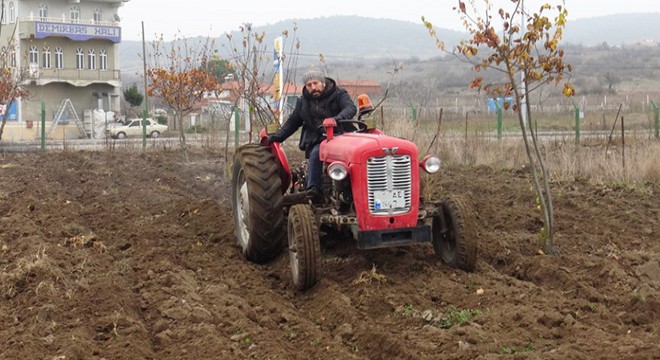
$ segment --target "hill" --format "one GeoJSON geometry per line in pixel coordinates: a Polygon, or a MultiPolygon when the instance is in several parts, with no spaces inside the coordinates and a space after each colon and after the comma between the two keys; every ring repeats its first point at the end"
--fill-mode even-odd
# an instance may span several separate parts
{"type": "MultiPolygon", "coordinates": [[[[300,40],[299,68],[318,62],[322,53],[326,64],[333,69],[332,75],[338,78],[356,78],[371,79],[384,82],[390,78],[388,72],[396,65],[405,65],[405,70],[398,77],[399,81],[415,82],[433,80],[444,87],[465,86],[471,75],[470,68],[450,57],[443,58],[422,24],[388,19],[377,19],[355,16],[336,16],[311,19],[292,19],[253,29],[255,33],[265,33],[265,43],[269,44],[286,29],[290,32],[285,49],[289,49],[294,38],[300,40]]],[[[660,43],[660,13],[643,14],[624,14],[568,21],[564,42],[570,62],[577,68],[573,75],[583,83],[582,90],[602,87],[602,77],[609,72],[614,73],[622,80],[655,79],[659,76],[654,69],[659,46],[639,47],[631,51],[627,48],[621,48],[624,43],[627,47],[647,39],[651,45],[660,43]]],[[[143,65],[141,61],[142,43],[134,41],[125,41],[120,44],[120,58],[122,65],[122,80],[128,85],[139,80],[143,65]]],[[[449,48],[468,36],[464,33],[441,28],[437,30],[449,48]]],[[[225,36],[216,39],[216,43],[222,56],[227,57],[227,51],[222,46],[228,42],[225,36]]],[[[234,38],[240,38],[240,33],[233,33],[234,38]]]]}
{"type": "Polygon", "coordinates": [[[612,45],[627,45],[646,40],[654,41],[656,44],[660,43],[660,12],[652,13],[622,14],[605,16],[590,18],[586,18],[568,22],[565,31],[564,39],[566,43],[573,44],[580,44],[588,46],[599,45],[605,43],[612,45]]]}
{"type": "MultiPolygon", "coordinates": [[[[327,60],[364,60],[384,58],[409,59],[426,59],[440,55],[423,24],[389,19],[378,19],[356,16],[334,16],[310,19],[294,19],[282,21],[274,24],[254,28],[253,32],[266,34],[265,43],[272,44],[273,39],[286,30],[300,40],[302,58],[310,57],[317,61],[319,54],[323,54],[327,60]]],[[[660,43],[660,12],[643,14],[622,14],[569,21],[565,31],[565,43],[591,46],[606,43],[613,45],[630,44],[644,40],[651,40],[660,43]]],[[[142,53],[142,44],[137,41],[123,41],[120,45],[120,59],[123,69],[134,70],[141,68],[141,61],[138,55],[142,53]]],[[[449,48],[467,37],[466,33],[440,28],[436,30],[449,48]]],[[[219,47],[227,41],[223,35],[215,40],[219,47]]],[[[241,34],[234,32],[235,37],[241,34]]]]}
{"type": "MultiPolygon", "coordinates": [[[[266,33],[265,41],[270,50],[275,38],[281,35],[284,30],[289,32],[289,41],[293,41],[294,35],[300,42],[301,46],[299,58],[301,63],[318,62],[319,54],[323,54],[327,61],[340,62],[389,58],[406,58],[427,59],[440,54],[433,41],[422,24],[388,19],[377,19],[355,16],[336,16],[311,19],[296,19],[283,21],[270,25],[252,28],[254,33],[266,33]]],[[[120,58],[123,73],[141,72],[142,66],[141,58],[142,44],[137,41],[123,41],[120,45],[120,58]]],[[[456,44],[464,37],[463,33],[450,30],[441,30],[446,37],[448,44],[456,44]]],[[[229,45],[226,36],[215,38],[215,42],[222,56],[228,55],[222,45],[229,45]]],[[[231,34],[236,39],[242,35],[237,31],[231,34]]],[[[146,52],[150,52],[148,44],[146,52]]],[[[291,46],[285,43],[285,48],[291,46]]]]}

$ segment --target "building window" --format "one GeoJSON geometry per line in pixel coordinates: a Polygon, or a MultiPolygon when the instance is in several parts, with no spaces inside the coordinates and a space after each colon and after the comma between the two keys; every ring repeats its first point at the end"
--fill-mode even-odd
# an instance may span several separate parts
{"type": "Polygon", "coordinates": [[[55,50],[55,68],[59,69],[63,69],[63,51],[61,47],[57,47],[55,50]]]}
{"type": "Polygon", "coordinates": [[[40,3],[39,6],[39,16],[41,19],[42,20],[46,19],[48,16],[48,8],[46,4],[42,3],[40,3]]]}
{"type": "Polygon", "coordinates": [[[38,64],[38,58],[39,54],[38,50],[36,46],[32,45],[30,48],[28,56],[29,64],[38,64]]]}
{"type": "Polygon", "coordinates": [[[8,22],[10,23],[14,23],[16,19],[16,9],[13,1],[8,4],[8,22]]]}
{"type": "Polygon", "coordinates": [[[105,49],[101,49],[99,52],[99,69],[102,70],[107,70],[107,52],[105,49]]]}
{"type": "Polygon", "coordinates": [[[92,70],[96,69],[96,57],[95,50],[93,49],[89,49],[88,52],[88,69],[92,70]]]}
{"type": "Polygon", "coordinates": [[[77,6],[72,6],[70,9],[70,17],[71,21],[75,23],[79,22],[80,16],[80,8],[77,6]]]}
{"type": "Polygon", "coordinates": [[[44,47],[42,53],[42,67],[45,69],[50,69],[51,67],[51,51],[49,47],[44,47]]]}
{"type": "Polygon", "coordinates": [[[81,48],[77,48],[76,53],[76,69],[83,69],[84,67],[84,50],[81,48]]]}
{"type": "Polygon", "coordinates": [[[95,8],[94,11],[94,21],[96,22],[100,22],[102,17],[102,10],[99,8],[95,8]]]}

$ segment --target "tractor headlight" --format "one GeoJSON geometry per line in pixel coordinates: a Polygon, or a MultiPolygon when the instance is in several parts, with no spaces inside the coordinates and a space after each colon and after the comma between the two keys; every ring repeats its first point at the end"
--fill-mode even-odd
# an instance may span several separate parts
{"type": "Polygon", "coordinates": [[[348,171],[346,165],[342,162],[333,162],[329,166],[328,165],[327,172],[331,179],[336,181],[340,181],[346,178],[348,174],[348,171]]]}
{"type": "Polygon", "coordinates": [[[435,173],[439,171],[441,166],[441,162],[440,159],[433,155],[428,155],[422,160],[421,164],[422,168],[428,173],[431,174],[435,173]]]}

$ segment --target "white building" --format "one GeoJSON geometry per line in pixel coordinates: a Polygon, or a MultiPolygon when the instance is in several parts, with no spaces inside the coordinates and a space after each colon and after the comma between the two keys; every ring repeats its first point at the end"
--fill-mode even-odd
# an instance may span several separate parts
{"type": "Polygon", "coordinates": [[[4,4],[0,35],[0,44],[5,48],[12,39],[17,49],[11,56],[11,62],[19,69],[25,67],[29,69],[29,78],[22,85],[31,94],[26,98],[20,99],[10,110],[2,141],[39,139],[42,102],[45,106],[45,137],[54,139],[87,137],[91,135],[89,120],[94,109],[118,112],[122,89],[119,59],[119,44],[121,40],[121,30],[117,9],[129,0],[3,0],[4,4]]]}

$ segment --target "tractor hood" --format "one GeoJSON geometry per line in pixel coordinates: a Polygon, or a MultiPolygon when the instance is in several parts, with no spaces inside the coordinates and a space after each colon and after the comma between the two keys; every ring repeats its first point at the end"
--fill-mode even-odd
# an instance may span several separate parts
{"type": "Polygon", "coordinates": [[[341,161],[350,164],[357,164],[365,162],[369,157],[399,154],[407,154],[416,160],[418,152],[416,145],[409,141],[381,134],[359,133],[348,133],[333,137],[330,141],[322,141],[320,149],[320,159],[325,162],[341,161]]]}

